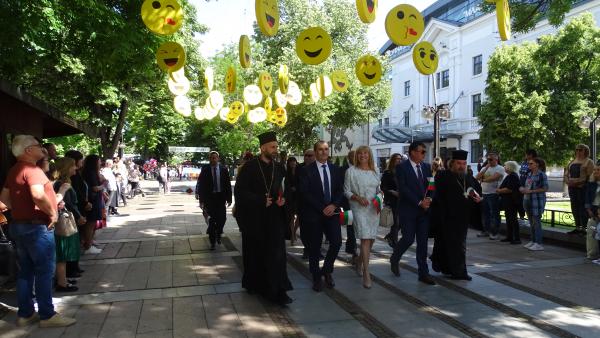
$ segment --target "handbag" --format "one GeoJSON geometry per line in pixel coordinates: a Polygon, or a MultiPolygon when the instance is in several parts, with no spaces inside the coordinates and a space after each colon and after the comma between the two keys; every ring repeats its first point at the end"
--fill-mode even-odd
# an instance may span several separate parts
{"type": "Polygon", "coordinates": [[[76,233],[77,233],[77,227],[76,222],[72,213],[65,209],[59,210],[58,220],[55,226],[55,235],[63,236],[64,237],[68,237],[76,233]]]}
{"type": "Polygon", "coordinates": [[[380,226],[386,227],[390,227],[394,225],[394,219],[392,209],[390,206],[384,206],[380,213],[380,226]]]}
{"type": "Polygon", "coordinates": [[[17,264],[16,249],[13,243],[5,236],[2,225],[0,225],[0,275],[8,276],[11,280],[15,278],[17,271],[17,264]]]}

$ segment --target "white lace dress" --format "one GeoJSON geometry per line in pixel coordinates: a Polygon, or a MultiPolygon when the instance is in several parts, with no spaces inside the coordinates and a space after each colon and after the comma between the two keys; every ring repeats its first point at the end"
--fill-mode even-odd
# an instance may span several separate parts
{"type": "Polygon", "coordinates": [[[380,180],[379,173],[371,170],[363,170],[352,166],[346,171],[344,183],[344,192],[349,201],[353,216],[353,222],[356,238],[363,239],[376,239],[379,223],[379,215],[372,202],[372,200],[380,190],[380,180]],[[365,207],[361,205],[356,201],[350,200],[353,194],[363,197],[369,201],[369,205],[365,207]]]}

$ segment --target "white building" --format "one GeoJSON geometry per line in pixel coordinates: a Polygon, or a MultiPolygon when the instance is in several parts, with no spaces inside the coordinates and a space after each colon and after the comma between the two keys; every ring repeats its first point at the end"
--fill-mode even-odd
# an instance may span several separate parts
{"type": "MultiPolygon", "coordinates": [[[[440,149],[441,157],[447,158],[453,149],[463,149],[469,151],[471,163],[475,165],[484,152],[479,141],[479,125],[477,117],[478,108],[485,99],[485,92],[487,73],[487,62],[496,48],[504,43],[517,44],[527,41],[534,41],[541,36],[555,33],[557,29],[544,20],[538,23],[535,29],[525,34],[514,34],[509,42],[502,42],[499,37],[495,13],[485,14],[478,9],[482,0],[439,0],[422,12],[426,22],[426,26],[421,40],[430,41],[439,53],[439,65],[437,74],[427,77],[417,72],[412,61],[412,46],[404,47],[397,47],[390,41],[380,49],[380,54],[389,54],[391,62],[392,103],[385,113],[384,117],[368,128],[360,127],[346,135],[360,134],[369,129],[371,134],[370,144],[380,161],[388,158],[390,154],[397,152],[406,154],[407,146],[413,139],[427,143],[429,160],[431,160],[433,142],[433,123],[423,118],[421,111],[424,106],[434,106],[432,79],[436,79],[436,87],[437,105],[448,104],[451,108],[450,118],[441,123],[441,138],[440,149]]],[[[600,0],[580,0],[565,17],[565,22],[585,12],[590,12],[595,16],[596,22],[600,22],[600,0]]],[[[337,157],[344,154],[336,152],[337,157]]],[[[359,144],[355,142],[355,149],[359,144]]]]}

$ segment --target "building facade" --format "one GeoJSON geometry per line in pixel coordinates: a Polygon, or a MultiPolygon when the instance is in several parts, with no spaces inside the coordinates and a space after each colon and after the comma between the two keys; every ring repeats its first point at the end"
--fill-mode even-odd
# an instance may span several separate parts
{"type": "MultiPolygon", "coordinates": [[[[436,74],[429,76],[421,75],[414,67],[412,59],[412,46],[398,47],[389,42],[381,48],[380,53],[389,55],[391,66],[392,103],[381,119],[367,127],[358,128],[363,134],[366,128],[371,136],[369,142],[381,165],[393,152],[406,153],[408,144],[412,141],[416,140],[425,142],[428,148],[428,157],[430,161],[433,144],[433,122],[422,115],[422,107],[446,105],[450,108],[450,116],[441,122],[440,131],[441,138],[440,151],[441,158],[447,158],[452,150],[459,149],[469,151],[469,163],[476,164],[483,154],[484,150],[479,140],[480,127],[477,116],[478,110],[484,100],[487,74],[487,62],[496,49],[503,44],[517,44],[527,41],[536,41],[540,36],[555,33],[558,28],[550,25],[547,20],[540,21],[535,29],[525,34],[513,34],[510,41],[502,42],[499,37],[495,13],[482,13],[479,5],[485,0],[439,0],[422,12],[426,22],[426,26],[421,40],[430,41],[439,53],[439,66],[436,74]]],[[[600,19],[600,0],[582,0],[577,3],[565,18],[565,23],[585,12],[591,12],[598,23],[600,19]]]]}

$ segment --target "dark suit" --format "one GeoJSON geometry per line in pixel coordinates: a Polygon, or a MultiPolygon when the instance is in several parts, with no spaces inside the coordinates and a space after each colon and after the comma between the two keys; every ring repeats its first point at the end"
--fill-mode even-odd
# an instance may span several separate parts
{"type": "Polygon", "coordinates": [[[200,204],[204,204],[204,209],[210,217],[207,232],[209,235],[210,244],[214,244],[223,232],[223,228],[226,220],[226,203],[232,204],[232,196],[231,181],[227,167],[218,164],[218,172],[220,191],[213,184],[217,181],[213,176],[215,172],[210,165],[203,166],[197,182],[196,193],[199,197],[200,204]]]}
{"type": "Polygon", "coordinates": [[[333,272],[333,266],[341,245],[341,230],[339,222],[339,217],[335,215],[328,217],[323,214],[323,210],[330,204],[334,204],[338,208],[342,205],[343,199],[343,183],[340,168],[328,162],[331,202],[326,204],[323,186],[319,170],[322,170],[321,164],[317,161],[305,167],[300,171],[300,183],[299,187],[302,203],[301,214],[303,235],[308,245],[309,255],[309,265],[314,281],[319,280],[323,274],[328,274],[333,272]],[[323,234],[324,234],[329,242],[329,247],[322,270],[319,267],[319,260],[323,234]]]}
{"type": "Polygon", "coordinates": [[[426,163],[420,163],[423,180],[419,180],[410,160],[406,160],[396,167],[396,173],[399,195],[398,208],[400,224],[402,224],[402,237],[399,242],[395,245],[393,253],[390,259],[392,264],[397,264],[406,250],[413,244],[416,237],[417,245],[417,260],[419,272],[419,276],[424,276],[429,274],[427,262],[427,248],[429,221],[429,212],[420,207],[419,204],[426,196],[426,191],[428,183],[427,178],[432,176],[430,165],[426,163]]]}

